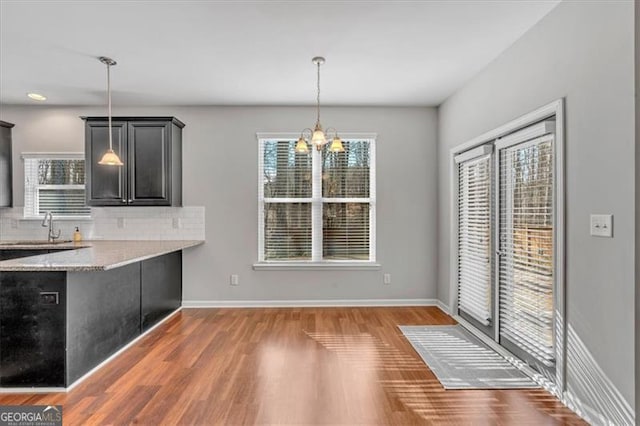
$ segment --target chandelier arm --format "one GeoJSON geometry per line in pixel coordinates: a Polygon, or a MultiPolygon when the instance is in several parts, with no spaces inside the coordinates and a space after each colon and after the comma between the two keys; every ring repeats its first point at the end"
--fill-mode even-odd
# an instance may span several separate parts
{"type": "Polygon", "coordinates": [[[301,137],[307,138],[307,136],[310,140],[313,134],[313,130],[309,128],[306,128],[301,131],[301,137]],[[306,132],[308,132],[308,137],[306,133],[306,132]]]}
{"type": "Polygon", "coordinates": [[[338,133],[336,129],[334,127],[330,127],[326,129],[325,133],[328,139],[329,139],[330,132],[333,132],[333,136],[336,137],[338,137],[338,133]]]}

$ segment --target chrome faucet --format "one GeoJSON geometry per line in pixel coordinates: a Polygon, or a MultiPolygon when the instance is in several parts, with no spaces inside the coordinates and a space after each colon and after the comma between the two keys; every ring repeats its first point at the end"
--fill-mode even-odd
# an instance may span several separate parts
{"type": "Polygon", "coordinates": [[[54,227],[54,223],[53,216],[51,212],[46,212],[41,226],[43,227],[47,227],[47,225],[49,229],[48,234],[48,242],[53,243],[56,239],[60,238],[61,232],[59,228],[56,234],[54,227]],[[48,220],[48,226],[47,223],[47,218],[48,220]]]}

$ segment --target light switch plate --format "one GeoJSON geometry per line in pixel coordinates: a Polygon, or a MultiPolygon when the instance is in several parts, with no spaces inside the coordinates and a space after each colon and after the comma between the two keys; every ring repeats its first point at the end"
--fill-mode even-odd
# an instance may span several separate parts
{"type": "Polygon", "coordinates": [[[605,237],[609,238],[613,237],[613,215],[609,214],[592,214],[590,217],[590,236],[605,237]]]}

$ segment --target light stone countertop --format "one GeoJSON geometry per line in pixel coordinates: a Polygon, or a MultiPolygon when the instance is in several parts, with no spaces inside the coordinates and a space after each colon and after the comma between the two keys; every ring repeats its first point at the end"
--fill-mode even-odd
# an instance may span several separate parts
{"type": "Polygon", "coordinates": [[[0,261],[0,271],[104,271],[176,251],[203,244],[203,240],[181,240],[111,241],[83,241],[79,243],[63,243],[35,245],[18,245],[8,241],[0,241],[0,250],[28,250],[51,249],[68,249],[58,252],[0,261]]]}

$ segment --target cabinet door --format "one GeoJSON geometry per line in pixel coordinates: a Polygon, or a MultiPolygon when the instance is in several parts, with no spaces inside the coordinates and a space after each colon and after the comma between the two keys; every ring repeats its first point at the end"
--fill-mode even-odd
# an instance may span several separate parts
{"type": "Polygon", "coordinates": [[[108,130],[108,124],[105,120],[98,122],[86,122],[86,167],[87,204],[91,206],[115,206],[126,205],[127,201],[126,186],[126,166],[127,162],[126,141],[126,122],[112,122],[113,140],[113,149],[118,154],[125,165],[121,167],[117,166],[101,165],[97,163],[109,147],[108,130]]]}
{"type": "Polygon", "coordinates": [[[130,122],[128,126],[128,156],[129,190],[128,205],[170,205],[171,177],[171,151],[170,147],[171,139],[171,122],[130,122]]]}
{"type": "Polygon", "coordinates": [[[65,272],[3,272],[0,277],[0,386],[5,387],[65,387],[65,351],[66,295],[65,272]]]}
{"type": "Polygon", "coordinates": [[[11,128],[0,124],[0,207],[12,207],[12,149],[11,128]]]}

